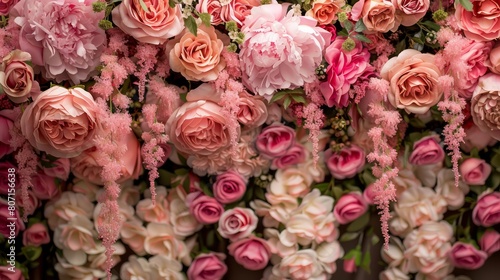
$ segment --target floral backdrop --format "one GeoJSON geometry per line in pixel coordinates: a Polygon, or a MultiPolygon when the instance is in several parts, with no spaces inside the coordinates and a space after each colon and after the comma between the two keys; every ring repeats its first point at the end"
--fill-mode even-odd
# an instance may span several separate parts
{"type": "Polygon", "coordinates": [[[370,271],[371,264],[381,256],[384,268],[367,279],[469,279],[455,272],[479,269],[500,247],[500,42],[500,0],[293,0],[0,0],[0,248],[0,279],[183,279],[218,280],[236,267],[259,271],[262,279],[331,279],[338,272],[370,271]],[[383,244],[376,257],[369,247],[383,244]]]}

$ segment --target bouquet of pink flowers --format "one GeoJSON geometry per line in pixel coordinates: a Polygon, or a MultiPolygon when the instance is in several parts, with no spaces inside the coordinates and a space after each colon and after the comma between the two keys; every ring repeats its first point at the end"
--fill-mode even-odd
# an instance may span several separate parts
{"type": "Polygon", "coordinates": [[[469,279],[453,274],[479,269],[500,249],[500,48],[500,0],[358,0],[308,0],[292,1],[256,0],[0,0],[0,234],[0,279],[179,279],[202,280],[233,279],[242,271],[256,271],[248,279],[329,279],[341,274],[365,271],[367,279],[469,279]]]}

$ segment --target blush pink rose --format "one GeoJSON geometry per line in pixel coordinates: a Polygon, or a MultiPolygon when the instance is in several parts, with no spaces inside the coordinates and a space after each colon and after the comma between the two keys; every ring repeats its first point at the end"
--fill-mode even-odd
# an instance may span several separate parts
{"type": "Polygon", "coordinates": [[[24,230],[25,226],[20,215],[19,209],[15,206],[9,204],[7,200],[0,198],[0,221],[2,225],[0,228],[0,232],[6,239],[11,235],[18,236],[19,232],[24,230]],[[9,220],[9,218],[17,218],[14,220],[9,220]],[[14,216],[10,215],[14,212],[14,216]]]}
{"type": "Polygon", "coordinates": [[[13,152],[14,150],[10,145],[11,136],[10,134],[10,130],[14,125],[14,124],[11,118],[3,115],[4,111],[8,111],[7,110],[4,110],[0,111],[0,159],[4,157],[4,156],[13,152]]]}
{"type": "Polygon", "coordinates": [[[21,118],[21,131],[33,147],[46,152],[56,157],[67,158],[75,157],[85,150],[93,146],[93,140],[96,135],[101,132],[101,126],[97,118],[97,106],[91,94],[80,88],[67,89],[59,86],[54,86],[45,91],[32,103],[26,108],[21,118]]]}
{"type": "Polygon", "coordinates": [[[32,188],[33,192],[37,198],[43,200],[47,200],[56,197],[60,192],[59,188],[56,184],[55,178],[39,172],[39,173],[35,174],[32,178],[33,187],[32,188]]]}
{"type": "Polygon", "coordinates": [[[365,154],[363,150],[359,147],[353,144],[353,145],[342,148],[339,152],[333,153],[331,149],[328,149],[325,153],[325,161],[328,168],[333,177],[340,180],[353,177],[359,172],[363,169],[365,162],[365,154]]]}
{"type": "Polygon", "coordinates": [[[168,43],[167,48],[169,56],[169,60],[170,66],[173,71],[181,73],[182,76],[189,80],[206,82],[216,80],[219,74],[226,67],[226,62],[221,54],[225,45],[222,40],[218,38],[218,34],[213,26],[207,27],[203,25],[198,26],[196,36],[187,30],[177,36],[168,43]]]}
{"type": "Polygon", "coordinates": [[[123,0],[118,6],[113,9],[112,13],[113,19],[113,23],[119,27],[122,31],[131,36],[140,42],[152,44],[163,44],[168,39],[177,35],[184,30],[184,22],[182,18],[181,5],[177,3],[174,7],[170,7],[168,1],[155,1],[147,0],[143,2],[148,11],[141,6],[141,0],[123,0]]]}
{"type": "Polygon", "coordinates": [[[430,4],[430,0],[392,0],[393,5],[396,9],[396,21],[398,21],[404,26],[411,26],[417,23],[426,13],[429,8],[430,4]]]}
{"type": "Polygon", "coordinates": [[[493,226],[500,223],[500,192],[490,192],[492,193],[485,192],[479,196],[477,203],[473,210],[473,222],[477,225],[487,227],[493,226]]]}
{"type": "Polygon", "coordinates": [[[412,165],[426,165],[435,164],[443,161],[445,156],[444,150],[439,144],[439,137],[434,135],[430,135],[432,136],[427,136],[422,138],[414,143],[412,152],[410,156],[409,161],[412,165]]]}
{"type": "Polygon", "coordinates": [[[492,168],[485,160],[474,158],[469,158],[460,163],[459,169],[462,179],[466,184],[473,185],[484,185],[486,180],[489,176],[491,172],[492,168]]]}
{"type": "Polygon", "coordinates": [[[496,74],[500,74],[500,43],[497,42],[494,47],[490,51],[488,59],[485,61],[485,65],[488,67],[490,71],[496,74]]]}
{"type": "Polygon", "coordinates": [[[351,222],[355,220],[365,213],[368,209],[368,205],[364,199],[361,193],[354,192],[343,195],[337,202],[333,210],[333,213],[335,217],[340,224],[346,224],[351,222]]]}
{"type": "Polygon", "coordinates": [[[396,11],[395,7],[391,1],[377,0],[360,0],[353,5],[352,9],[351,16],[354,21],[357,21],[362,18],[363,22],[369,32],[385,32],[396,29],[398,26],[396,25],[395,16],[396,11]]]}
{"type": "Polygon", "coordinates": [[[306,158],[306,151],[303,145],[296,143],[288,149],[284,155],[273,159],[271,166],[272,169],[283,169],[290,166],[301,163],[305,162],[306,158]]]}
{"type": "Polygon", "coordinates": [[[460,59],[464,61],[468,67],[467,75],[459,77],[455,80],[457,85],[456,86],[460,96],[468,100],[471,98],[480,77],[481,77],[486,73],[488,69],[486,65],[486,62],[491,50],[493,43],[491,42],[478,42],[470,39],[468,46],[461,49],[461,54],[460,59]]]}
{"type": "Polygon", "coordinates": [[[475,248],[473,245],[460,242],[456,242],[452,247],[449,253],[450,259],[453,265],[457,268],[473,270],[480,268],[484,263],[488,257],[487,253],[484,252],[475,248]]]}
{"type": "Polygon", "coordinates": [[[264,102],[261,97],[249,95],[248,93],[241,93],[239,96],[239,110],[237,114],[237,118],[239,122],[249,128],[258,127],[262,125],[266,120],[268,116],[267,106],[264,102]]]}
{"type": "Polygon", "coordinates": [[[464,31],[464,34],[469,38],[478,41],[492,41],[500,37],[500,13],[498,0],[471,0],[472,6],[472,10],[468,11],[461,5],[459,1],[455,1],[455,14],[456,22],[460,28],[464,31]]]}
{"type": "Polygon", "coordinates": [[[9,271],[10,266],[0,266],[0,279],[5,280],[25,280],[24,276],[22,274],[21,270],[17,268],[16,268],[13,273],[10,269],[9,271]]]}
{"type": "Polygon", "coordinates": [[[372,74],[374,70],[373,66],[370,65],[370,54],[360,41],[356,41],[355,47],[351,50],[347,51],[341,47],[346,39],[338,37],[325,51],[325,59],[328,64],[327,73],[327,81],[320,84],[321,92],[328,106],[345,107],[348,105],[349,96],[348,92],[352,85],[361,78],[372,74]]]}
{"type": "Polygon", "coordinates": [[[47,228],[44,224],[40,223],[35,223],[23,232],[23,245],[30,246],[39,246],[43,244],[46,244],[50,242],[50,236],[47,228]]]}
{"type": "Polygon", "coordinates": [[[481,130],[497,140],[500,140],[500,75],[489,73],[480,78],[478,84],[473,93],[471,104],[471,113],[473,121],[481,130]]]}
{"type": "Polygon", "coordinates": [[[21,50],[31,54],[33,64],[42,66],[42,72],[47,79],[54,79],[59,83],[70,80],[74,85],[85,81],[94,74],[97,66],[101,63],[100,56],[106,46],[106,32],[97,25],[104,17],[105,12],[94,12],[92,6],[93,0],[63,0],[59,1],[47,0],[21,0],[11,12],[12,19],[21,27],[19,42],[21,50]]]}
{"type": "Polygon", "coordinates": [[[43,171],[46,175],[58,178],[65,181],[68,179],[70,171],[70,160],[65,158],[61,158],[51,162],[51,167],[45,167],[44,166],[43,171]]]}
{"type": "Polygon", "coordinates": [[[285,155],[289,148],[291,148],[295,142],[295,131],[290,127],[284,125],[280,123],[276,123],[263,129],[257,138],[256,143],[256,147],[260,154],[265,157],[270,159],[278,157],[285,155]]]}
{"type": "Polygon", "coordinates": [[[247,179],[237,172],[233,170],[230,170],[217,176],[216,180],[213,186],[213,190],[214,196],[216,200],[223,204],[227,204],[235,202],[241,199],[245,193],[246,189],[247,179]]]}
{"type": "Polygon", "coordinates": [[[423,114],[430,110],[429,109],[440,101],[442,93],[438,86],[438,78],[442,75],[439,69],[435,64],[435,56],[427,53],[423,54],[416,50],[410,49],[406,49],[397,56],[392,58],[385,63],[380,72],[381,77],[389,82],[390,86],[390,94],[388,94],[388,100],[393,106],[400,109],[405,109],[408,113],[423,114]]]}
{"type": "Polygon", "coordinates": [[[10,10],[20,1],[18,0],[0,0],[0,16],[6,16],[8,15],[10,10]]]}
{"type": "MultiPolygon", "coordinates": [[[[227,125],[227,120],[221,107],[214,102],[202,100],[191,102],[186,102],[171,115],[167,123],[167,133],[170,137],[170,140],[175,147],[177,151],[189,155],[199,155],[206,156],[213,155],[227,148],[230,144],[231,135],[227,125]]],[[[240,129],[238,125],[236,139],[239,139],[240,129]]]]}
{"type": "Polygon", "coordinates": [[[252,236],[232,243],[228,246],[229,254],[233,256],[238,264],[249,270],[259,270],[265,268],[267,265],[271,256],[271,250],[266,240],[252,236]]]}
{"type": "Polygon", "coordinates": [[[219,280],[223,278],[227,271],[227,267],[223,260],[225,259],[225,255],[220,253],[215,253],[212,252],[208,253],[203,253],[197,256],[189,266],[187,273],[187,275],[190,280],[219,280]]]}
{"type": "Polygon", "coordinates": [[[235,207],[224,212],[221,216],[219,220],[219,225],[217,230],[222,237],[227,238],[233,242],[238,240],[244,238],[248,237],[257,227],[258,219],[253,210],[246,208],[235,207]]]}
{"type": "Polygon", "coordinates": [[[206,225],[211,224],[218,222],[224,210],[221,204],[215,199],[200,192],[195,192],[187,195],[186,200],[186,204],[188,205],[190,213],[194,216],[196,220],[202,224],[206,225]]]}
{"type": "Polygon", "coordinates": [[[500,250],[500,235],[497,231],[491,230],[487,230],[483,235],[479,241],[479,243],[481,250],[485,252],[489,255],[491,255],[496,252],[500,250]]]}
{"type": "Polygon", "coordinates": [[[31,56],[29,53],[18,50],[14,50],[4,57],[0,65],[0,86],[2,87],[1,92],[2,90],[13,103],[22,103],[28,100],[32,92],[34,96],[40,93],[40,89],[38,82],[34,80],[34,73],[32,67],[25,62],[31,60],[31,56]]]}
{"type": "Polygon", "coordinates": [[[311,82],[316,78],[315,71],[323,59],[323,51],[330,41],[331,34],[323,29],[316,26],[317,22],[312,18],[304,16],[294,16],[293,10],[287,11],[288,6],[275,3],[251,8],[251,13],[246,17],[241,31],[245,36],[244,42],[240,45],[241,49],[239,54],[241,65],[243,83],[254,93],[264,97],[269,101],[276,90],[294,88],[302,86],[306,83],[311,82]]]}

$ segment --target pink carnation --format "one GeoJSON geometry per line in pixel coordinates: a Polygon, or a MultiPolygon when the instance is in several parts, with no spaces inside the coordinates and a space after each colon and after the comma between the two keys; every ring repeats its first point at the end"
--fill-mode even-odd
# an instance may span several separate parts
{"type": "Polygon", "coordinates": [[[252,8],[250,15],[245,19],[242,31],[245,35],[245,40],[241,47],[240,58],[244,84],[255,93],[270,100],[274,92],[279,89],[288,89],[302,86],[307,82],[312,82],[315,78],[315,69],[321,63],[323,51],[330,41],[331,34],[320,27],[316,27],[316,20],[302,16],[293,16],[293,9],[287,13],[287,5],[275,4],[271,4],[252,8]]]}
{"type": "Polygon", "coordinates": [[[93,0],[21,0],[11,12],[16,23],[21,26],[21,31],[19,42],[22,50],[31,54],[33,64],[42,66],[42,71],[46,78],[55,80],[59,83],[66,80],[70,80],[75,84],[87,80],[100,62],[100,56],[105,47],[106,37],[104,30],[98,27],[98,22],[104,18],[104,12],[93,12],[92,7],[93,0]]]}

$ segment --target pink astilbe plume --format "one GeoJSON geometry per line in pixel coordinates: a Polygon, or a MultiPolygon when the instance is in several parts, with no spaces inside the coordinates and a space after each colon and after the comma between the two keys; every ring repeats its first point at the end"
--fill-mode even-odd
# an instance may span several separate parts
{"type": "Polygon", "coordinates": [[[312,142],[313,150],[312,152],[313,156],[313,163],[315,167],[319,159],[319,137],[321,133],[321,129],[323,126],[325,117],[321,108],[315,103],[309,103],[303,107],[303,116],[305,120],[304,123],[304,128],[308,129],[309,133],[308,139],[312,142]]]}
{"type": "Polygon", "coordinates": [[[19,40],[20,26],[15,23],[14,20],[9,20],[8,24],[4,28],[0,28],[0,58],[4,57],[5,56],[12,51],[16,49],[19,49],[19,40]]]}
{"type": "Polygon", "coordinates": [[[450,76],[441,76],[438,82],[441,86],[444,96],[444,100],[438,103],[438,108],[442,113],[443,120],[447,121],[447,125],[444,127],[443,134],[445,138],[444,141],[451,157],[451,161],[453,165],[453,170],[455,177],[455,186],[458,187],[459,183],[460,173],[458,168],[458,164],[461,157],[460,144],[463,142],[466,135],[465,131],[462,125],[465,119],[463,112],[466,105],[466,101],[458,95],[457,91],[453,89],[453,85],[454,79],[450,76]]]}
{"type": "Polygon", "coordinates": [[[224,48],[222,52],[222,55],[226,62],[226,67],[225,69],[230,76],[234,79],[242,78],[241,77],[242,75],[240,67],[240,62],[238,54],[234,52],[231,52],[224,48]]]}
{"type": "Polygon", "coordinates": [[[396,191],[392,179],[396,178],[399,170],[394,166],[397,158],[397,152],[394,147],[389,145],[389,139],[397,135],[398,129],[398,125],[402,119],[398,111],[391,108],[386,108],[385,102],[389,88],[387,81],[373,78],[370,81],[369,87],[375,94],[379,93],[381,101],[372,103],[368,111],[368,115],[373,118],[376,125],[369,130],[368,134],[373,142],[373,151],[367,155],[367,160],[374,163],[372,170],[373,174],[379,179],[374,183],[376,194],[375,199],[376,207],[382,211],[379,211],[382,228],[382,233],[384,237],[384,246],[387,251],[390,237],[388,230],[388,222],[390,218],[390,202],[396,200],[396,191]]]}
{"type": "Polygon", "coordinates": [[[31,178],[37,173],[38,157],[33,150],[33,148],[27,140],[25,142],[18,152],[15,157],[18,165],[16,171],[19,176],[20,180],[21,195],[22,201],[22,205],[24,205],[25,209],[23,209],[23,219],[26,223],[28,221],[27,217],[27,213],[34,213],[34,208],[33,210],[34,205],[28,202],[29,200],[29,195],[28,190],[33,187],[32,179],[31,178]]]}
{"type": "Polygon", "coordinates": [[[136,70],[134,74],[138,79],[137,86],[138,84],[139,101],[143,101],[147,82],[148,81],[147,76],[154,68],[157,62],[157,58],[156,55],[160,49],[156,46],[149,44],[140,43],[136,48],[136,52],[134,56],[137,60],[138,69],[136,70]]]}
{"type": "Polygon", "coordinates": [[[220,104],[222,107],[222,113],[227,120],[228,120],[226,124],[230,135],[231,150],[231,154],[235,155],[237,151],[238,139],[238,129],[240,125],[237,118],[237,115],[240,109],[239,107],[240,101],[239,92],[245,91],[242,84],[232,79],[229,79],[226,84],[226,89],[222,91],[220,104]]]}

